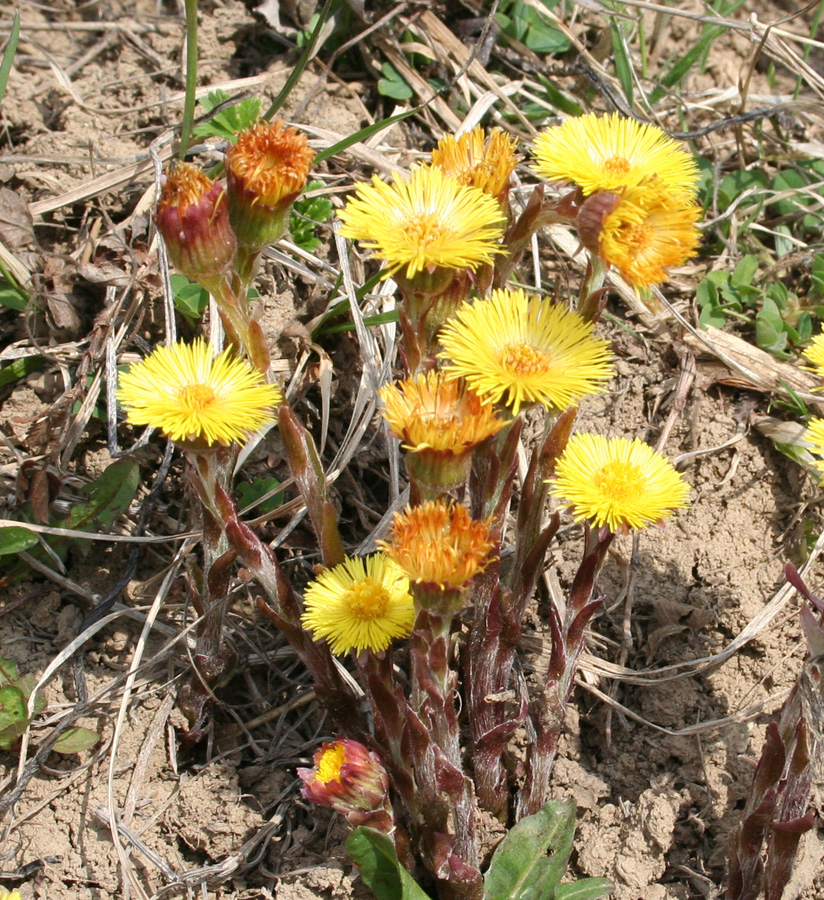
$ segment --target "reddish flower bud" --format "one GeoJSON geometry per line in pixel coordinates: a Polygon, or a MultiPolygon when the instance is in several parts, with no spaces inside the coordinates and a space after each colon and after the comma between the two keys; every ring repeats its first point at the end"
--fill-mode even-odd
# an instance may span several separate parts
{"type": "Polygon", "coordinates": [[[305,187],[314,154],[304,134],[277,120],[272,123],[260,123],[240,134],[236,144],[229,148],[226,155],[227,186],[230,219],[239,244],[243,247],[258,250],[278,240],[287,229],[290,206],[305,187]]]}
{"type": "Polygon", "coordinates": [[[186,163],[179,163],[168,176],[162,190],[155,217],[157,227],[164,239],[172,263],[183,274],[212,291],[216,279],[221,278],[233,262],[236,244],[229,220],[225,189],[196,167],[186,163]]]}
{"type": "Polygon", "coordinates": [[[303,796],[320,806],[330,807],[342,814],[354,825],[369,823],[379,827],[380,821],[391,823],[391,810],[388,800],[389,778],[378,757],[357,741],[345,739],[324,743],[313,757],[314,769],[298,769],[297,773],[303,783],[301,791],[303,796]]]}

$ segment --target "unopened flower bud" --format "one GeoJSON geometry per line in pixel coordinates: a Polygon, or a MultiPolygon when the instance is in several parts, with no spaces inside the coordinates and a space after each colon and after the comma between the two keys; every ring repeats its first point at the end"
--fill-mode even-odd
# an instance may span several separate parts
{"type": "Polygon", "coordinates": [[[392,818],[388,797],[389,778],[377,756],[357,741],[342,738],[333,742],[324,743],[313,756],[313,769],[298,769],[297,773],[303,783],[301,791],[303,796],[320,806],[330,807],[345,816],[352,825],[369,824],[387,832],[391,828],[392,818]]]}
{"type": "Polygon", "coordinates": [[[172,263],[183,274],[212,291],[216,280],[221,278],[233,262],[236,244],[229,220],[225,189],[194,165],[180,162],[168,176],[162,190],[155,218],[157,227],[163,237],[172,263]]]}

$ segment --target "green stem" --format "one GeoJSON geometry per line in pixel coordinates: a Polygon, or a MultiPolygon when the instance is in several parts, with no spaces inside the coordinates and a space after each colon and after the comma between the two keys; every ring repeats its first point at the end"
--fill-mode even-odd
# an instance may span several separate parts
{"type": "Polygon", "coordinates": [[[186,64],[184,108],[182,117],[179,156],[180,161],[184,159],[188,147],[193,124],[196,99],[196,88],[198,53],[197,33],[197,0],[185,0],[186,28],[186,64]]]}

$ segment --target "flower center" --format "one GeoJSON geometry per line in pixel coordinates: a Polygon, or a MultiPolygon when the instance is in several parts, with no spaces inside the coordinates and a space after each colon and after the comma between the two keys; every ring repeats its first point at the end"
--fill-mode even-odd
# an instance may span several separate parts
{"type": "Polygon", "coordinates": [[[620,156],[615,156],[605,160],[604,159],[603,166],[607,173],[615,175],[622,175],[626,174],[630,171],[631,165],[629,161],[625,158],[620,156]]]}
{"type": "Polygon", "coordinates": [[[317,766],[317,772],[315,776],[315,780],[324,784],[334,781],[340,781],[340,770],[345,761],[345,746],[341,743],[336,743],[326,749],[321,758],[317,766]]]}
{"type": "Polygon", "coordinates": [[[505,368],[521,376],[530,376],[544,373],[548,371],[548,360],[546,355],[527,343],[514,343],[505,346],[503,361],[505,368]]]}
{"type": "Polygon", "coordinates": [[[650,245],[653,236],[653,232],[649,225],[645,223],[631,225],[626,231],[625,242],[632,250],[638,253],[644,250],[650,245]]]}
{"type": "Polygon", "coordinates": [[[216,394],[211,386],[204,384],[183,385],[179,391],[179,398],[182,404],[192,412],[200,412],[204,409],[212,404],[217,399],[216,394]]]}
{"type": "Polygon", "coordinates": [[[389,595],[387,591],[382,585],[368,579],[360,582],[354,582],[351,587],[346,593],[346,603],[351,613],[356,617],[363,620],[370,620],[385,617],[389,601],[389,595]]]}
{"type": "Polygon", "coordinates": [[[410,245],[426,246],[434,243],[442,239],[445,233],[443,222],[430,214],[421,214],[404,223],[410,245]]]}
{"type": "Polygon", "coordinates": [[[597,489],[606,499],[616,502],[625,502],[636,499],[643,493],[646,483],[643,473],[638,466],[624,461],[616,460],[605,464],[599,471],[594,474],[594,482],[597,489]]]}

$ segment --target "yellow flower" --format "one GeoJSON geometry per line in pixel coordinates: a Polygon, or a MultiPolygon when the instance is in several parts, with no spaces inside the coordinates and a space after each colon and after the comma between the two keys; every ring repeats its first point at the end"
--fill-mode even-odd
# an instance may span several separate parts
{"type": "Polygon", "coordinates": [[[418,584],[433,584],[442,590],[459,589],[484,570],[491,560],[489,555],[495,543],[489,536],[488,522],[471,519],[467,510],[462,505],[440,501],[428,501],[401,513],[395,513],[390,542],[378,542],[381,549],[403,569],[412,581],[418,584]]]}
{"type": "MultiPolygon", "coordinates": [[[[809,422],[804,437],[810,444],[810,452],[819,456],[824,456],[824,418],[812,417],[809,422]]],[[[824,460],[818,460],[815,464],[816,468],[824,474],[824,460]]]]}
{"type": "Polygon", "coordinates": [[[376,652],[385,650],[393,639],[405,637],[411,632],[414,618],[413,602],[409,590],[409,579],[398,565],[382,554],[376,554],[365,558],[349,558],[334,568],[325,570],[317,579],[309,584],[304,595],[305,611],[301,620],[304,627],[311,631],[315,640],[326,639],[334,655],[342,655],[353,649],[359,652],[366,649],[376,652]]]}
{"type": "Polygon", "coordinates": [[[240,133],[237,142],[228,149],[226,157],[227,188],[230,220],[239,243],[248,247],[263,247],[279,239],[287,228],[290,205],[304,189],[315,153],[309,146],[305,134],[285,125],[280,119],[270,123],[260,123],[240,133]]]}
{"type": "Polygon", "coordinates": [[[10,891],[0,885],[0,900],[21,900],[21,896],[18,890],[14,890],[10,891]]]}
{"type": "Polygon", "coordinates": [[[385,407],[382,414],[393,434],[404,442],[404,447],[417,452],[428,450],[453,453],[462,453],[475,447],[487,438],[504,428],[507,422],[496,415],[495,410],[462,382],[446,380],[441,372],[432,371],[400,382],[396,385],[386,385],[378,393],[385,407]]]}
{"type": "Polygon", "coordinates": [[[135,425],[148,425],[159,429],[174,441],[197,440],[207,444],[241,442],[263,426],[274,422],[274,408],[284,400],[278,386],[264,383],[262,375],[245,360],[233,357],[231,347],[215,358],[209,345],[201,338],[190,344],[180,342],[170,347],[161,347],[120,377],[118,399],[127,411],[127,421],[135,425]]]}
{"type": "Polygon", "coordinates": [[[824,379],[824,332],[813,338],[811,345],[804,351],[804,357],[812,363],[812,367],[803,367],[812,371],[820,378],[824,379]]]}
{"type": "Polygon", "coordinates": [[[613,191],[635,186],[656,177],[674,193],[694,194],[699,171],[693,157],[682,149],[657,126],[641,123],[614,113],[600,117],[594,114],[568,119],[561,125],[547,128],[535,140],[534,153],[536,162],[533,168],[540,176],[553,181],[573,181],[587,195],[599,189],[613,191]]]}
{"type": "Polygon", "coordinates": [[[484,398],[496,402],[504,400],[516,416],[522,405],[537,403],[563,409],[587,394],[600,391],[612,374],[611,357],[607,342],[593,336],[593,324],[562,306],[518,290],[494,290],[488,299],[465,303],[454,318],[448,321],[439,337],[444,349],[440,356],[449,361],[443,370],[449,378],[464,377],[469,386],[484,398]]]}
{"type": "Polygon", "coordinates": [[[515,151],[518,142],[499,129],[493,129],[485,143],[483,127],[477,125],[473,130],[458,137],[449,134],[440,140],[436,149],[432,151],[432,165],[463,184],[474,186],[502,203],[509,188],[510,179],[518,160],[515,151]]]}
{"type": "Polygon", "coordinates": [[[577,434],[571,438],[558,461],[554,478],[550,479],[551,493],[571,506],[576,521],[587,520],[596,527],[606,526],[614,532],[643,528],[666,518],[674,510],[688,505],[689,486],[665,458],[639,439],[611,438],[594,434],[577,434]]]}
{"type": "Polygon", "coordinates": [[[659,180],[641,186],[626,189],[613,211],[604,217],[598,238],[600,256],[604,261],[615,266],[627,282],[634,286],[645,287],[662,282],[667,278],[666,268],[681,265],[697,251],[700,235],[695,225],[701,214],[701,208],[681,195],[673,195],[659,180]]]}
{"type": "Polygon", "coordinates": [[[501,252],[498,242],[503,233],[504,216],[498,203],[476,188],[462,185],[434,167],[417,167],[407,181],[396,174],[391,185],[374,176],[371,184],[356,184],[355,195],[338,214],[344,224],[340,231],[343,236],[359,240],[379,258],[387,262],[385,277],[405,268],[406,278],[413,279],[416,274],[436,268],[475,270],[480,264],[492,262],[494,254],[501,252]]]}

